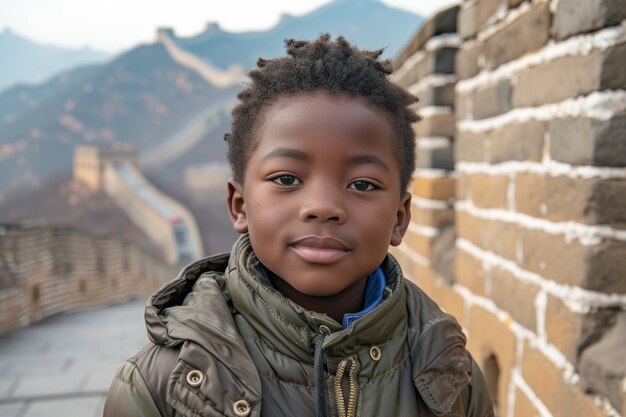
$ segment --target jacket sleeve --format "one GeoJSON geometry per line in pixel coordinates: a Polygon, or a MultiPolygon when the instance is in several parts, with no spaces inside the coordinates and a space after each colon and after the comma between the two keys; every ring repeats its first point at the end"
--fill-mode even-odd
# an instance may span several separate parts
{"type": "Polygon", "coordinates": [[[473,358],[471,358],[471,379],[469,387],[469,398],[467,404],[467,409],[466,416],[471,417],[494,417],[494,410],[486,382],[482,373],[479,367],[473,358]]]}
{"type": "Polygon", "coordinates": [[[137,366],[132,361],[126,361],[118,370],[110,387],[105,403],[104,408],[103,417],[162,417],[137,366]]]}

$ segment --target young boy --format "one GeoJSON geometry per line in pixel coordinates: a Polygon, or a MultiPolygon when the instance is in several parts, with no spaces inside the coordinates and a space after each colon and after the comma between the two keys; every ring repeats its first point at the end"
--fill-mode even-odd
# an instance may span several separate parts
{"type": "Polygon", "coordinates": [[[288,57],[258,61],[259,68],[250,72],[251,82],[238,96],[241,101],[233,111],[232,134],[226,135],[233,176],[228,185],[228,208],[235,230],[241,234],[230,253],[195,261],[148,300],[145,316],[151,343],[122,366],[115,377],[105,405],[104,416],[207,416],[341,416],[493,416],[493,411],[481,372],[465,349],[465,338],[456,320],[442,312],[418,287],[403,278],[398,263],[387,252],[389,245],[399,245],[410,221],[410,194],[406,191],[414,169],[415,149],[412,125],[419,117],[408,107],[418,99],[386,79],[391,72],[389,61],[377,60],[382,51],[359,51],[340,36],[334,41],[326,34],[312,42],[286,40],[288,57]]]}

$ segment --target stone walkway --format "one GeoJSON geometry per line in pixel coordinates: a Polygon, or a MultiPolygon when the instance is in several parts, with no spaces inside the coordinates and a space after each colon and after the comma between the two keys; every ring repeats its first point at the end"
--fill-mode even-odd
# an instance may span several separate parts
{"type": "Polygon", "coordinates": [[[101,417],[106,392],[117,369],[123,361],[141,349],[148,341],[143,321],[144,299],[138,299],[109,307],[57,315],[25,328],[0,336],[0,417],[101,417]]]}

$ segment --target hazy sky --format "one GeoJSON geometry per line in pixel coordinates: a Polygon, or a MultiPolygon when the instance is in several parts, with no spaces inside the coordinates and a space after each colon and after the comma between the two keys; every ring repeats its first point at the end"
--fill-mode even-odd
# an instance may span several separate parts
{"type": "MultiPolygon", "coordinates": [[[[74,47],[88,46],[114,53],[143,42],[154,42],[156,27],[161,26],[173,27],[179,36],[188,36],[200,33],[208,21],[217,21],[223,29],[231,31],[264,30],[276,24],[281,13],[296,15],[305,14],[322,5],[327,4],[329,0],[143,0],[0,0],[0,31],[7,27],[20,34],[39,42],[61,46],[74,47]]],[[[426,16],[459,0],[381,0],[386,4],[426,16]]]]}

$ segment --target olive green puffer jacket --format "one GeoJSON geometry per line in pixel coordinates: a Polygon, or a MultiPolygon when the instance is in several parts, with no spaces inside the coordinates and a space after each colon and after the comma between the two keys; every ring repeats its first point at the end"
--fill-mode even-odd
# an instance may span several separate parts
{"type": "Polygon", "coordinates": [[[144,416],[231,417],[327,416],[350,417],[360,416],[479,417],[494,416],[482,374],[465,348],[465,337],[456,321],[442,311],[417,287],[403,278],[398,263],[389,254],[382,265],[388,284],[381,304],[345,329],[326,315],[305,310],[265,284],[248,238],[245,234],[236,243],[231,253],[205,258],[190,265],[148,300],[145,316],[151,343],[118,370],[106,400],[104,417],[144,416]]]}

